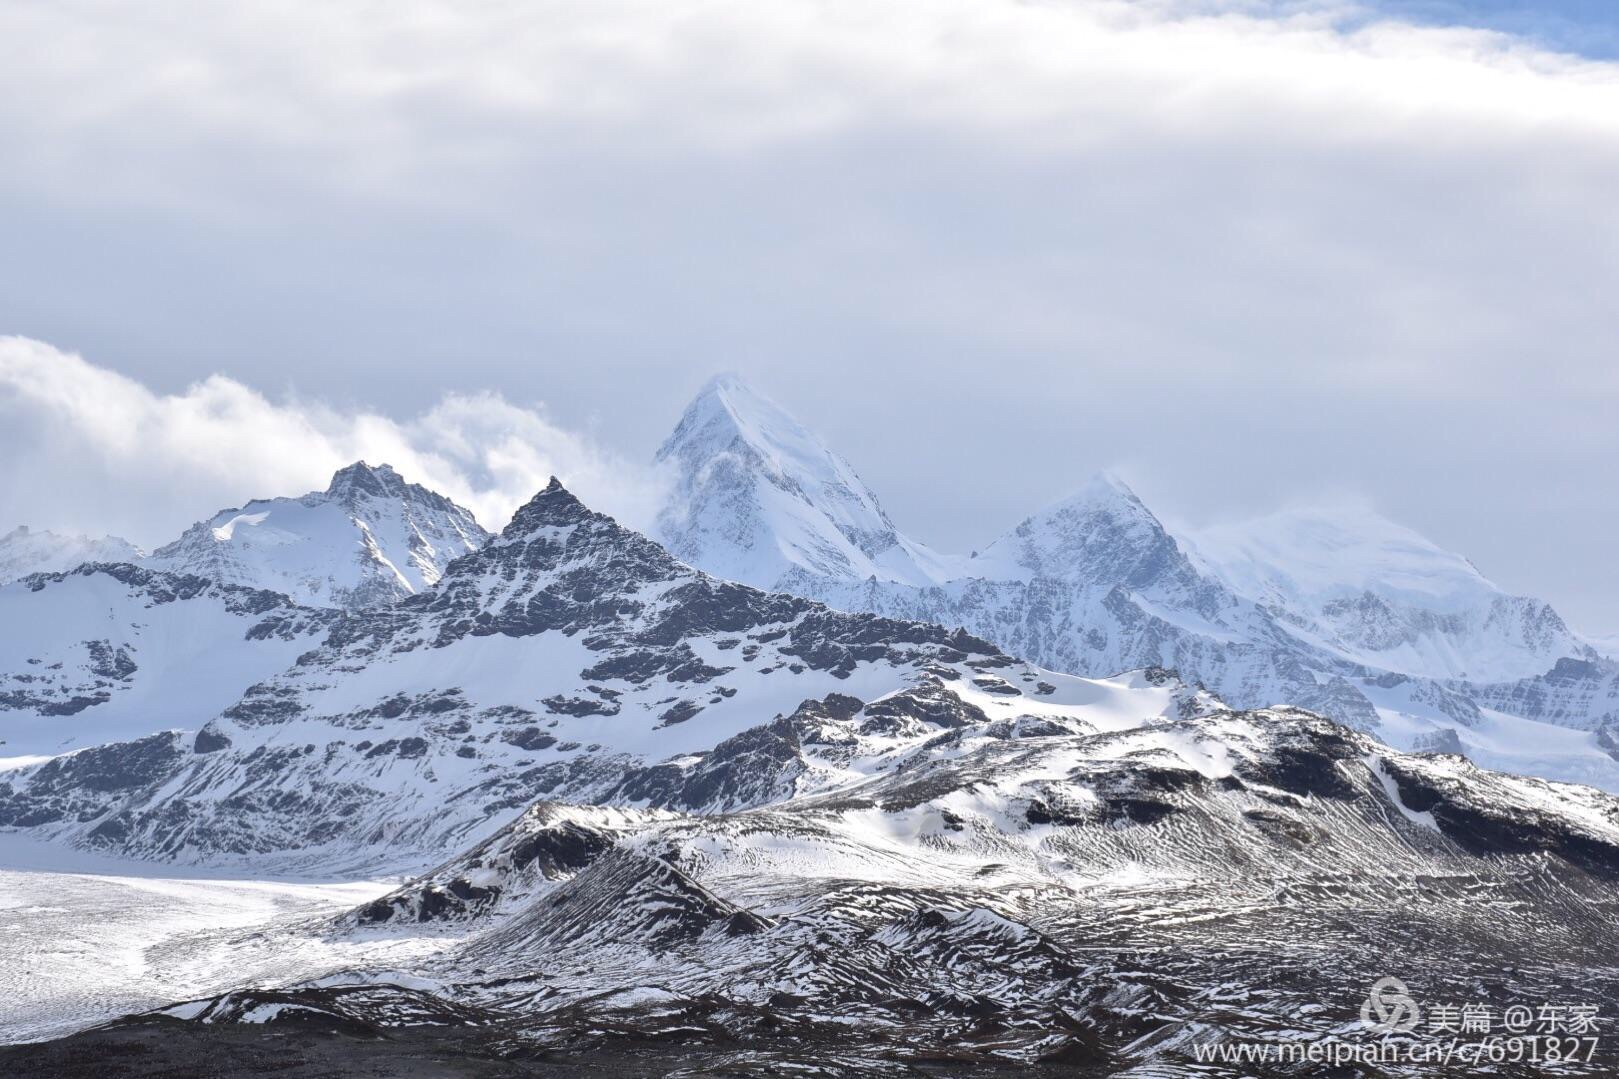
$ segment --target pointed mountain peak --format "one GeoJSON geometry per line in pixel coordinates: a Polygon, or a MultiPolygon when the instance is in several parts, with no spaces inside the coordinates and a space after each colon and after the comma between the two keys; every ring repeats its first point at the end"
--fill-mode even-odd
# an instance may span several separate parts
{"type": "Polygon", "coordinates": [[[737,374],[728,372],[716,375],[701,388],[686,409],[677,428],[656,454],[656,460],[688,457],[694,444],[702,451],[722,443],[734,450],[740,445],[752,453],[757,464],[779,475],[790,468],[791,458],[825,458],[832,453],[789,414],[737,374]]]}
{"type": "Polygon", "coordinates": [[[1188,578],[1194,571],[1160,521],[1119,477],[1105,470],[1094,475],[1072,495],[1028,517],[993,544],[974,562],[989,574],[1010,577],[1055,577],[1065,579],[1123,583],[1136,590],[1167,576],[1188,578]]]}
{"type": "Polygon", "coordinates": [[[901,580],[917,583],[932,581],[933,554],[899,535],[874,495],[849,464],[788,413],[735,374],[722,374],[710,380],[687,408],[675,430],[656,455],[656,462],[671,469],[674,482],[655,526],[655,536],[682,560],[718,575],[765,588],[785,588],[802,576],[840,581],[901,580]]]}
{"type": "Polygon", "coordinates": [[[632,591],[644,584],[695,573],[652,540],[618,523],[613,517],[590,509],[554,475],[545,487],[519,508],[506,528],[488,544],[451,564],[440,584],[440,592],[468,599],[474,606],[487,603],[492,590],[529,589],[568,566],[594,577],[592,585],[578,584],[586,592],[632,591]]]}
{"type": "Polygon", "coordinates": [[[1073,493],[1026,518],[1015,530],[1015,534],[1024,535],[1056,527],[1066,530],[1081,520],[1093,517],[1111,518],[1124,527],[1133,527],[1156,533],[1164,531],[1163,525],[1129,486],[1114,473],[1103,470],[1095,473],[1073,493]]]}
{"type": "Polygon", "coordinates": [[[1100,508],[1122,505],[1150,513],[1135,492],[1115,473],[1105,470],[1100,470],[1092,475],[1075,493],[1057,504],[1057,508],[1071,506],[1088,506],[1100,508]]]}
{"type": "Polygon", "coordinates": [[[569,526],[589,518],[603,517],[589,509],[553,475],[546,486],[518,510],[501,534],[503,540],[521,539],[542,528],[569,526]]]}
{"type": "Polygon", "coordinates": [[[758,392],[736,371],[725,371],[712,376],[698,392],[697,398],[730,395],[759,396],[758,392]]]}

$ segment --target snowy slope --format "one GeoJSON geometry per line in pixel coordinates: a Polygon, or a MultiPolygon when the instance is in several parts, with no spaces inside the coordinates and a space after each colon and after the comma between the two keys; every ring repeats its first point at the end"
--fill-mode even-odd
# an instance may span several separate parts
{"type": "Polygon", "coordinates": [[[144,563],[154,568],[203,576],[216,581],[278,591],[308,605],[350,608],[377,606],[420,591],[437,581],[450,561],[483,545],[489,536],[467,511],[441,495],[405,481],[386,464],[373,468],[359,462],[336,472],[327,490],[293,498],[257,499],[238,509],[227,509],[189,528],[178,540],[155,551],[144,563]]]}
{"type": "Polygon", "coordinates": [[[0,588],[0,762],[125,740],[172,728],[196,728],[240,697],[247,687],[282,670],[323,637],[334,612],[299,607],[281,595],[119,564],[82,566],[68,573],[36,575],[0,588]]]}
{"type": "MultiPolygon", "coordinates": [[[[433,868],[335,918],[211,935],[195,962],[169,948],[149,953],[153,984],[217,993],[225,971],[255,983],[163,1009],[162,1044],[233,1026],[337,1032],[362,1047],[406,1026],[508,1059],[525,1054],[588,1064],[620,1038],[637,1047],[635,1070],[871,1074],[914,1066],[1029,1065],[1112,1074],[1191,1075],[1195,1046],[1223,1040],[1288,1039],[1307,1027],[1354,1041],[1363,988],[1393,969],[1423,989],[1447,983],[1494,1002],[1611,999],[1619,881],[1619,800],[1597,791],[1488,772],[1459,755],[1400,753],[1368,735],[1296,709],[1236,710],[1158,667],[1100,679],[1050,673],[957,629],[838,610],[708,576],[587,507],[553,480],[489,543],[453,562],[435,584],[380,609],[304,609],[277,595],[124,566],[89,567],[0,589],[15,650],[47,638],[75,667],[23,663],[7,690],[70,703],[83,682],[115,708],[159,658],[195,663],[178,631],[193,624],[237,646],[295,650],[203,726],[17,763],[0,773],[0,825],[46,840],[155,859],[333,871],[433,868]],[[110,614],[129,635],[86,640],[82,627],[110,614]]],[[[1613,761],[1593,730],[1553,745],[1447,682],[1359,668],[1277,626],[1263,607],[1207,575],[1125,487],[1107,479],[1025,522],[981,556],[997,579],[891,592],[887,601],[955,603],[1003,631],[1101,656],[1156,648],[1216,672],[1358,697],[1383,732],[1415,741],[1432,714],[1471,751],[1613,761]]],[[[17,924],[60,927],[63,947],[30,940],[23,954],[88,948],[105,937],[29,912],[17,924]]],[[[1607,665],[1563,660],[1567,694],[1601,693],[1607,665]]],[[[1613,1074],[1608,1058],[1566,1073],[1613,1074]]],[[[1499,684],[1500,704],[1531,694],[1499,684]]]]}
{"type": "Polygon", "coordinates": [[[0,537],[0,586],[33,573],[53,573],[67,571],[87,562],[131,562],[143,557],[144,552],[121,538],[112,536],[91,537],[33,530],[24,525],[0,537]]]}

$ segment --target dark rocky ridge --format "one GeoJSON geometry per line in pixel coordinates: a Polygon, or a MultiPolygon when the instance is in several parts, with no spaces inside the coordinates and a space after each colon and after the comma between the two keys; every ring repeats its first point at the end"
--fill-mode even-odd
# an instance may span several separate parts
{"type": "MultiPolygon", "coordinates": [[[[391,606],[334,615],[326,639],[283,674],[253,686],[190,742],[174,744],[159,781],[144,787],[102,791],[68,758],[41,783],[34,773],[8,773],[0,794],[13,820],[49,820],[66,839],[161,858],[283,852],[344,845],[416,857],[486,832],[538,797],[596,800],[653,796],[641,753],[610,750],[625,730],[663,731],[706,749],[773,716],[748,711],[752,695],[802,683],[805,696],[823,694],[861,670],[896,690],[925,670],[975,662],[981,671],[1014,665],[993,647],[958,630],[830,610],[814,602],[718,580],[683,566],[654,543],[584,506],[553,479],[488,546],[453,561],[437,587],[391,606]],[[534,655],[532,679],[512,682],[512,660],[512,654],[534,655]],[[364,670],[380,672],[362,684],[379,687],[358,696],[346,688],[364,670]],[[566,640],[569,668],[550,666],[566,640]],[[734,726],[705,735],[722,712],[734,726]]],[[[683,777],[683,806],[712,794],[714,803],[734,808],[790,792],[787,775],[743,791],[741,776],[758,770],[757,753],[735,743],[726,750],[737,760],[722,772],[726,754],[710,759],[708,776],[683,777]]]]}

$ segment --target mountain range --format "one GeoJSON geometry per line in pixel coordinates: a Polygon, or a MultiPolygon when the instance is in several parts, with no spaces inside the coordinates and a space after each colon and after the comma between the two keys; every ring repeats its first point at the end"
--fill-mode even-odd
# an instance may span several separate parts
{"type": "MultiPolygon", "coordinates": [[[[1609,912],[1619,900],[1619,799],[1598,790],[1480,768],[1481,742],[1516,722],[1522,761],[1562,733],[1601,760],[1596,704],[1578,695],[1609,663],[1542,604],[1504,596],[1464,563],[1403,532],[1353,519],[1267,532],[1174,537],[1121,482],[1104,476],[965,559],[905,540],[847,464],[734,378],[705,389],[659,457],[681,477],[657,526],[667,547],[591,509],[554,479],[485,542],[466,512],[377,466],[344,468],[324,493],[225,510],[142,563],[90,563],[0,586],[0,731],[16,741],[0,769],[0,828],[121,857],[302,875],[401,874],[397,888],[338,917],[289,922],[148,952],[145,962],[272,973],[28,1052],[139,1060],[156,1074],[200,1058],[214,1071],[278,1068],[317,1053],[409,1052],[498,1070],[516,1059],[655,1075],[683,1069],[859,1075],[931,1068],[1086,1075],[1219,1073],[1200,1054],[1233,1041],[1286,1041],[1323,1023],[1344,1043],[1376,1038],[1355,1012],[1373,980],[1393,969],[1430,998],[1461,985],[1473,1000],[1606,1000],[1619,986],[1602,958],[1619,946],[1609,912]],[[1316,713],[1264,695],[1316,689],[1316,713]],[[1457,744],[1387,745],[1450,730],[1457,744]],[[774,573],[768,588],[734,578],[774,573]]],[[[1603,1057],[1572,1063],[1567,1074],[1612,1074],[1603,1057]]]]}
{"type": "Polygon", "coordinates": [[[1170,667],[1242,708],[1288,703],[1314,710],[1408,748],[1449,748],[1495,767],[1619,788],[1619,664],[1571,629],[1548,603],[1503,592],[1466,561],[1368,510],[1298,510],[1191,534],[1174,535],[1121,480],[1105,474],[1011,528],[983,550],[964,556],[942,554],[902,534],[849,464],[780,408],[731,375],[704,386],[656,457],[677,476],[652,533],[678,556],[715,574],[823,600],[836,607],[959,626],[1047,668],[1091,676],[1146,666],[1170,667]]]}
{"type": "MultiPolygon", "coordinates": [[[[1619,789],[1619,667],[1603,645],[1575,634],[1549,604],[1501,591],[1465,559],[1366,509],[1291,510],[1239,525],[1173,533],[1119,478],[1100,473],[1068,497],[1027,517],[979,552],[945,554],[902,534],[851,465],[790,416],[736,376],[720,376],[701,389],[654,461],[673,481],[650,534],[678,558],[719,578],[819,600],[841,610],[954,626],[1051,670],[1093,678],[1145,667],[1166,667],[1241,709],[1291,703],[1375,734],[1390,745],[1459,751],[1490,767],[1619,789]]],[[[148,556],[126,542],[17,530],[0,540],[0,564],[10,574],[102,563],[131,563],[152,576],[75,573],[71,580],[0,589],[0,611],[14,639],[0,642],[0,715],[17,717],[1,735],[10,754],[45,753],[207,720],[284,662],[290,647],[325,625],[321,611],[382,609],[434,586],[455,558],[480,550],[491,538],[466,509],[383,466],[359,462],[336,473],[326,490],[223,509],[148,556]],[[226,632],[167,633],[139,624],[153,601],[144,588],[196,602],[204,589],[168,581],[183,578],[276,594],[309,611],[300,632],[260,629],[255,618],[226,632]],[[195,672],[162,711],[149,708],[133,687],[170,668],[195,672]],[[83,627],[72,612],[105,600],[110,618],[83,627]]]]}
{"type": "MultiPolygon", "coordinates": [[[[451,847],[497,825],[536,797],[665,802],[688,809],[739,808],[793,791],[801,772],[727,740],[808,700],[836,696],[857,705],[903,689],[919,676],[969,681],[983,692],[1022,696],[1013,681],[1033,684],[1047,711],[1105,692],[1096,683],[1038,672],[958,630],[830,610],[816,603],[713,578],[675,560],[657,544],[586,508],[554,480],[487,546],[450,564],[434,588],[384,608],[343,613],[281,673],[243,686],[241,697],[191,735],[164,730],[134,742],[89,749],[13,770],[0,798],[0,825],[26,824],[51,835],[128,854],[165,857],[290,852],[386,863],[451,847]],[[715,780],[715,755],[739,754],[715,780]]],[[[895,714],[896,730],[917,725],[895,714]]]]}

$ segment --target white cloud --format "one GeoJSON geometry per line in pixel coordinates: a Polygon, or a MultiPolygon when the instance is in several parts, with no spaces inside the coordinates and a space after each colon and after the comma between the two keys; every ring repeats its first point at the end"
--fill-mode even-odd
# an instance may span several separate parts
{"type": "MultiPolygon", "coordinates": [[[[843,448],[909,529],[944,547],[971,548],[1107,462],[1127,459],[1165,501],[1210,518],[1338,488],[1370,491],[1395,516],[1475,558],[1505,585],[1546,594],[1591,626],[1619,609],[1619,566],[1605,544],[1619,524],[1605,467],[1618,448],[1619,200],[1619,64],[1557,54],[1504,34],[1400,24],[1352,0],[453,0],[74,2],[0,5],[0,141],[1,329],[76,347],[106,366],[169,390],[219,370],[268,392],[288,384],[397,417],[417,416],[441,390],[491,387],[573,417],[610,402],[593,434],[640,461],[708,373],[733,366],[772,390],[843,448]]],[[[0,488],[24,507],[63,500],[37,470],[0,488]]]]}
{"type": "Polygon", "coordinates": [[[0,8],[0,40],[23,43],[0,69],[0,123],[13,150],[4,183],[49,185],[67,198],[227,198],[215,168],[273,163],[276,182],[347,185],[394,197],[443,196],[448,179],[484,186],[559,137],[579,145],[634,138],[633,158],[677,147],[723,153],[902,125],[999,135],[1026,152],[1055,154],[1154,137],[1205,139],[1255,132],[1309,142],[1420,143],[1431,138],[1493,144],[1619,135],[1619,67],[1539,50],[1504,34],[1363,20],[1346,4],[1271,5],[1115,0],[886,0],[789,0],[760,4],[651,0],[421,0],[399,5],[356,0],[294,7],[257,0],[139,5],[90,1],[0,8]],[[94,163],[117,163],[119,172],[83,170],[94,163]]]}
{"type": "Polygon", "coordinates": [[[235,379],[216,374],[175,394],[157,394],[139,382],[36,340],[0,336],[0,450],[19,463],[16,474],[30,493],[8,509],[29,515],[26,521],[0,522],[0,532],[17,522],[123,535],[149,544],[172,537],[186,524],[253,497],[296,495],[324,487],[333,471],[356,460],[391,464],[407,479],[438,490],[473,510],[485,527],[499,527],[554,474],[590,504],[636,525],[649,518],[655,497],[650,472],[624,464],[581,435],[556,426],[539,409],[516,406],[494,393],[448,395],[418,417],[402,420],[367,411],[344,411],[313,402],[275,402],[235,379]]]}

